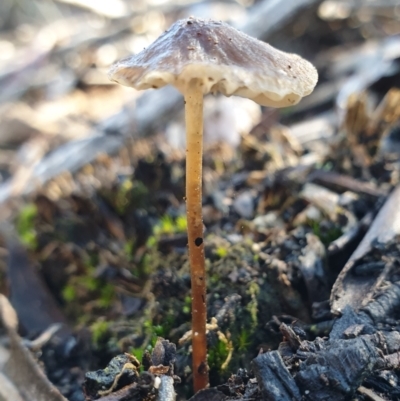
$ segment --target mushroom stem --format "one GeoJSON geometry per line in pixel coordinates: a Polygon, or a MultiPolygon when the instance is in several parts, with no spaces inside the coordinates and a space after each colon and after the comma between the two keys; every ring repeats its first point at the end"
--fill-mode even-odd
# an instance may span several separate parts
{"type": "Polygon", "coordinates": [[[206,333],[206,280],[203,235],[202,196],[202,164],[203,142],[203,92],[199,80],[191,80],[186,90],[185,97],[186,139],[187,144],[186,165],[186,201],[188,234],[189,256],[191,275],[192,307],[192,350],[193,382],[195,392],[206,387],[208,383],[207,348],[206,333]]]}

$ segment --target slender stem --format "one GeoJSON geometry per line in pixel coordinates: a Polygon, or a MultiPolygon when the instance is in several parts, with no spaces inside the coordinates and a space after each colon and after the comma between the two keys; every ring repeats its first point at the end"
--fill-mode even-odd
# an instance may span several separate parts
{"type": "Polygon", "coordinates": [[[185,97],[186,137],[187,144],[186,163],[186,200],[188,233],[189,255],[191,274],[192,308],[192,340],[193,382],[195,392],[206,387],[208,383],[207,348],[206,333],[206,281],[203,236],[202,193],[202,164],[203,142],[203,92],[197,80],[192,80],[188,86],[185,97]]]}

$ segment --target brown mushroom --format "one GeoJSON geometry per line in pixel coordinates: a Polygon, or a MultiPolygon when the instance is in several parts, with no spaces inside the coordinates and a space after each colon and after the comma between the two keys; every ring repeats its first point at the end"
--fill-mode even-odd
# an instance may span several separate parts
{"type": "Polygon", "coordinates": [[[189,254],[191,271],[192,289],[193,374],[195,391],[207,386],[208,380],[206,341],[206,284],[205,277],[202,208],[202,146],[203,124],[203,96],[208,93],[220,92],[227,96],[235,95],[249,98],[263,106],[276,107],[290,106],[299,102],[301,98],[311,93],[318,79],[317,71],[311,64],[297,55],[282,52],[265,43],[251,37],[222,22],[188,18],[175,23],[151,45],[138,54],[120,61],[113,65],[109,74],[110,79],[124,85],[138,89],[159,88],[171,83],[184,95],[187,136],[186,179],[186,194],[188,229],[189,254]]]}

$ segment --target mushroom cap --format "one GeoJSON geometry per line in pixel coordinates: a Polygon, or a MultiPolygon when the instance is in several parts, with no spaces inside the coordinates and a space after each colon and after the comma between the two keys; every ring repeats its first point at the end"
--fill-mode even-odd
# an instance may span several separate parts
{"type": "Polygon", "coordinates": [[[188,18],[176,22],[154,42],[148,47],[136,55],[123,59],[112,66],[109,73],[110,79],[124,85],[133,87],[140,90],[161,87],[171,83],[184,95],[188,84],[193,79],[199,79],[204,94],[211,92],[220,92],[226,96],[235,95],[251,99],[261,105],[273,107],[284,107],[296,104],[305,96],[312,92],[318,80],[318,73],[313,65],[299,56],[283,52],[263,42],[249,36],[222,22],[192,18],[188,18]]]}

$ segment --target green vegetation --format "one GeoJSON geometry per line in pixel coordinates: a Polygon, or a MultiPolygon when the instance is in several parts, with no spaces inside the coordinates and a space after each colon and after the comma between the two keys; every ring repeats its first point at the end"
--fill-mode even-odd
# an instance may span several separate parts
{"type": "Polygon", "coordinates": [[[258,323],[258,302],[257,297],[260,291],[259,285],[255,282],[251,282],[249,287],[247,291],[251,298],[250,302],[247,305],[247,309],[250,314],[253,326],[256,327],[258,323]]]}
{"type": "Polygon", "coordinates": [[[147,187],[141,181],[137,180],[125,179],[119,187],[114,191],[103,191],[103,195],[110,203],[114,208],[119,215],[125,215],[128,209],[135,208],[146,208],[148,205],[148,198],[149,192],[147,187]]]}
{"type": "MultiPolygon", "coordinates": [[[[136,357],[138,361],[142,364],[143,357],[145,353],[146,349],[142,347],[134,348],[132,347],[129,351],[129,353],[136,357]]],[[[143,366],[141,364],[140,368],[140,372],[144,371],[143,370],[143,366]]]]}
{"type": "Polygon", "coordinates": [[[228,254],[228,248],[223,246],[218,246],[214,251],[215,255],[216,255],[221,259],[227,256],[228,254]]]}
{"type": "Polygon", "coordinates": [[[22,242],[30,249],[36,249],[37,245],[37,233],[35,229],[35,220],[37,216],[37,206],[31,203],[26,205],[21,211],[18,217],[16,222],[16,226],[17,232],[22,242]]]}
{"type": "Polygon", "coordinates": [[[229,352],[229,348],[227,343],[223,341],[218,338],[216,344],[209,347],[208,356],[208,362],[211,372],[214,371],[220,372],[223,366],[227,359],[229,352]]]}
{"type": "Polygon", "coordinates": [[[68,284],[63,288],[62,293],[62,297],[67,303],[75,300],[77,295],[76,292],[76,290],[74,286],[70,284],[68,284]]]}
{"type": "Polygon", "coordinates": [[[99,347],[101,342],[105,339],[109,331],[109,324],[106,320],[99,319],[90,326],[90,328],[92,336],[92,340],[93,344],[97,347],[99,347]]]}
{"type": "Polygon", "coordinates": [[[148,248],[154,248],[162,236],[171,235],[182,233],[185,233],[187,230],[187,221],[186,216],[182,215],[174,218],[168,215],[166,215],[161,217],[157,224],[154,225],[153,230],[153,235],[149,237],[146,244],[148,248]]]}
{"type": "Polygon", "coordinates": [[[159,223],[154,226],[153,230],[153,234],[158,238],[163,235],[169,235],[186,232],[187,228],[187,221],[186,216],[179,216],[175,219],[168,215],[166,215],[160,218],[159,223]]]}
{"type": "Polygon", "coordinates": [[[244,328],[242,328],[239,333],[239,334],[236,339],[235,343],[235,347],[238,351],[243,352],[247,351],[252,342],[251,341],[251,335],[252,335],[251,331],[244,328]]]}
{"type": "Polygon", "coordinates": [[[182,312],[187,315],[189,315],[191,312],[191,298],[190,296],[186,296],[184,299],[184,304],[182,308],[182,312]]]}
{"type": "Polygon", "coordinates": [[[333,225],[328,229],[322,227],[320,222],[311,220],[308,223],[312,230],[315,236],[319,237],[319,238],[324,245],[327,246],[333,241],[340,237],[343,233],[341,228],[337,225],[333,225]]]}
{"type": "Polygon", "coordinates": [[[111,306],[114,300],[115,296],[115,291],[114,287],[115,286],[110,283],[98,282],[100,281],[99,279],[97,283],[97,288],[101,289],[100,290],[100,297],[98,301],[98,305],[101,307],[106,308],[111,306]]]}
{"type": "Polygon", "coordinates": [[[102,309],[110,307],[113,303],[115,299],[115,288],[113,284],[108,282],[103,279],[95,277],[95,265],[90,264],[93,262],[98,262],[98,256],[93,255],[86,259],[85,270],[82,275],[74,275],[69,278],[69,280],[62,290],[62,296],[72,314],[77,315],[82,314],[82,310],[80,310],[87,300],[96,300],[91,304],[95,307],[102,309]]]}

